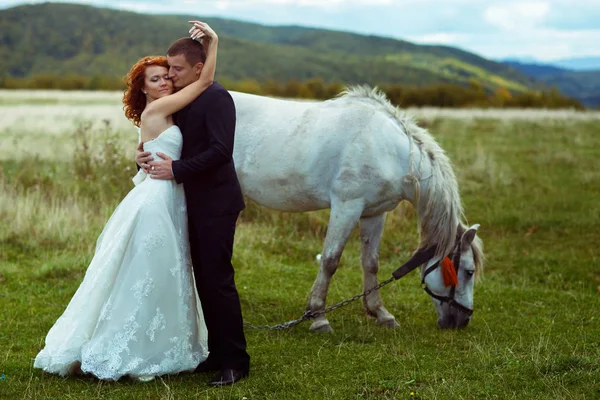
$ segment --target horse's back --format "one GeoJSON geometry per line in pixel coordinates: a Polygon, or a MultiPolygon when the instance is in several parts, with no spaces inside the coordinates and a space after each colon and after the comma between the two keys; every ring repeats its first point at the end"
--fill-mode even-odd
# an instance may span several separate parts
{"type": "Polygon", "coordinates": [[[329,207],[331,199],[335,192],[374,191],[383,186],[389,186],[388,181],[397,180],[398,168],[395,159],[404,136],[396,121],[378,105],[368,100],[340,98],[322,102],[290,101],[232,92],[238,116],[234,157],[237,171],[245,194],[262,204],[279,209],[293,211],[302,211],[329,207]]]}

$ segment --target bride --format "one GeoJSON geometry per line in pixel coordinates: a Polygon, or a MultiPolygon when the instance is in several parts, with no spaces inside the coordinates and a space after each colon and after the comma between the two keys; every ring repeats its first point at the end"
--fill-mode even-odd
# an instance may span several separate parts
{"type": "MultiPolygon", "coordinates": [[[[83,372],[105,380],[117,380],[125,375],[145,381],[159,375],[191,371],[208,356],[207,332],[193,279],[189,248],[185,197],[182,186],[172,181],[147,179],[141,170],[134,180],[137,186],[130,191],[111,216],[98,239],[94,256],[79,287],[64,312],[47,334],[44,347],[35,358],[34,367],[63,376],[83,372]]],[[[133,66],[126,78],[127,86],[123,99],[126,116],[140,127],[144,151],[165,153],[174,159],[179,159],[182,147],[181,133],[171,116],[196,98],[213,82],[216,64],[218,37],[206,23],[191,21],[195,25],[189,30],[192,38],[201,40],[207,51],[207,58],[198,80],[172,95],[173,86],[168,77],[167,57],[144,57],[133,66]]]]}

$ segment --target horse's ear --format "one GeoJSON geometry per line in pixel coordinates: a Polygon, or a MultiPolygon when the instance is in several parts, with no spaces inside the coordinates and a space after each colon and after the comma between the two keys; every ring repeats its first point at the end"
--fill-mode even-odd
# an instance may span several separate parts
{"type": "Polygon", "coordinates": [[[465,251],[466,249],[470,247],[474,239],[478,229],[480,226],[479,224],[475,224],[469,228],[465,231],[461,238],[461,251],[465,251]]]}

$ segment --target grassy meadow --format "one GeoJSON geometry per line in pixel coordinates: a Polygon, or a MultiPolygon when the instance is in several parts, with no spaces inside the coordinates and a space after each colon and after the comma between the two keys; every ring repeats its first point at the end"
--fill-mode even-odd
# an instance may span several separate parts
{"type": "MultiPolygon", "coordinates": [[[[284,332],[247,330],[248,349],[252,358],[251,377],[232,387],[213,389],[204,385],[211,375],[166,376],[148,383],[132,381],[106,382],[80,377],[63,378],[33,370],[33,360],[44,343],[44,336],[66,306],[78,286],[93,255],[96,237],[118,203],[131,188],[137,133],[122,115],[119,93],[0,92],[0,316],[0,399],[393,399],[600,399],[600,116],[598,112],[503,110],[411,110],[421,125],[426,126],[453,160],[468,223],[479,223],[487,259],[484,276],[475,286],[475,313],[467,330],[441,331],[430,299],[421,289],[417,272],[382,289],[382,298],[401,326],[395,330],[379,327],[363,313],[360,301],[329,314],[334,334],[320,335],[308,333],[308,323],[284,332]]],[[[282,214],[250,204],[242,214],[237,231],[234,260],[245,321],[255,324],[275,324],[301,316],[318,267],[315,257],[321,250],[329,212],[282,214]]],[[[418,240],[415,211],[403,203],[387,219],[381,250],[380,280],[385,278],[413,252],[418,240]]],[[[329,305],[362,291],[358,238],[355,232],[345,251],[330,290],[329,305]]]]}

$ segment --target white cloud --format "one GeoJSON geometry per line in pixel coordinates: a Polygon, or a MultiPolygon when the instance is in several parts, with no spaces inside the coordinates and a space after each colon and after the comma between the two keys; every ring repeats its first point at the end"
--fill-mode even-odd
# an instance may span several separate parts
{"type": "Polygon", "coordinates": [[[549,61],[580,56],[600,56],[600,49],[597,45],[600,41],[600,29],[595,30],[564,31],[549,29],[538,29],[540,30],[519,32],[508,35],[499,35],[491,33],[476,36],[468,35],[456,38],[452,45],[475,52],[489,58],[497,59],[509,57],[533,57],[541,61],[549,61]]]}
{"type": "Polygon", "coordinates": [[[489,6],[484,13],[484,17],[487,22],[506,31],[511,31],[517,29],[531,29],[541,24],[549,13],[551,7],[549,3],[544,1],[534,1],[530,2],[518,2],[497,4],[489,6]]]}
{"type": "Polygon", "coordinates": [[[467,35],[456,33],[449,33],[439,32],[441,33],[425,34],[427,35],[410,36],[406,38],[407,40],[422,44],[429,44],[452,45],[457,44],[463,42],[468,39],[467,35]]]}
{"type": "MultiPolygon", "coordinates": [[[[366,4],[364,0],[217,0],[214,2],[216,8],[220,10],[224,10],[236,8],[245,8],[261,6],[292,6],[308,8],[335,9],[345,6],[353,6],[358,5],[363,6],[366,4]]],[[[368,5],[371,6],[388,6],[393,4],[395,0],[369,0],[368,5]]]]}
{"type": "Polygon", "coordinates": [[[134,11],[142,13],[143,12],[153,12],[156,7],[156,5],[150,3],[138,2],[119,2],[118,5],[119,9],[134,11]]]}

